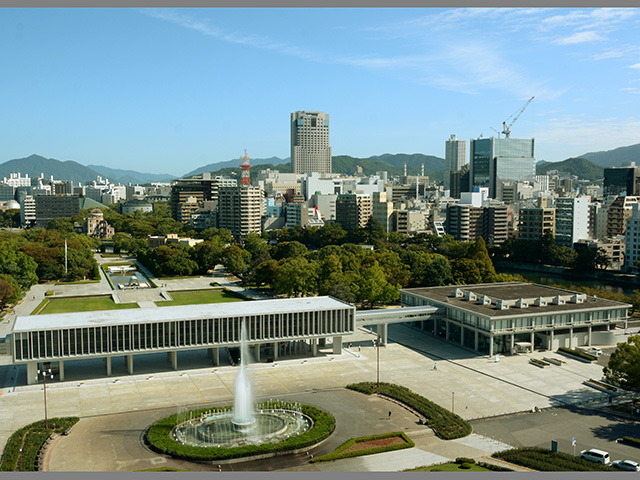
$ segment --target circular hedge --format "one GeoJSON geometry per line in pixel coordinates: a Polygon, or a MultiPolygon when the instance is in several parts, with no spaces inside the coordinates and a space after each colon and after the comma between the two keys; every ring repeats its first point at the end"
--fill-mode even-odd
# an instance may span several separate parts
{"type": "MultiPolygon", "coordinates": [[[[177,414],[166,417],[156,422],[147,430],[146,439],[155,451],[170,455],[176,458],[198,461],[216,461],[244,457],[282,453],[312,446],[327,438],[335,430],[335,419],[331,414],[313,406],[300,404],[301,413],[312,419],[313,425],[308,431],[275,444],[248,445],[236,447],[200,447],[180,444],[169,435],[177,423],[177,414]]],[[[210,410],[210,407],[186,412],[196,417],[210,410]]]]}

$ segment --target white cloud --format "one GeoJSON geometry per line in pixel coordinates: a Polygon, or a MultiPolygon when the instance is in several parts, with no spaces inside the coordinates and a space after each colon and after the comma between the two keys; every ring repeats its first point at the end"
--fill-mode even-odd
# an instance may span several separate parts
{"type": "Polygon", "coordinates": [[[636,63],[638,64],[630,65],[629,68],[636,69],[640,69],[640,63],[636,63]]]}
{"type": "Polygon", "coordinates": [[[594,31],[586,31],[573,34],[573,35],[555,40],[554,44],[555,43],[559,45],[568,45],[581,43],[601,41],[607,39],[594,31]]]}

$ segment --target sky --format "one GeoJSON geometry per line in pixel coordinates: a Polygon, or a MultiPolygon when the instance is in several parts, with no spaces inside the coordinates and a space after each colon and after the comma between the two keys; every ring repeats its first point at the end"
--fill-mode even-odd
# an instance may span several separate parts
{"type": "Polygon", "coordinates": [[[45,157],[142,172],[182,175],[206,164],[240,158],[246,149],[250,158],[286,157],[290,156],[290,114],[301,109],[329,113],[332,154],[365,157],[387,153],[419,153],[444,157],[445,141],[454,133],[459,140],[498,135],[504,121],[510,124],[530,98],[535,97],[511,126],[512,138],[535,138],[537,160],[559,161],[585,153],[640,143],[640,9],[626,8],[562,8],[183,8],[0,8],[0,89],[3,93],[0,120],[0,163],[37,154],[45,157]]]}

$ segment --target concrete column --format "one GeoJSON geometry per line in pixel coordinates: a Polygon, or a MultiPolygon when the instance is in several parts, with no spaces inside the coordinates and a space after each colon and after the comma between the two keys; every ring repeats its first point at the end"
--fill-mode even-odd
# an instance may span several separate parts
{"type": "Polygon", "coordinates": [[[573,348],[573,327],[570,327],[569,332],[569,348],[573,348]]]}
{"type": "Polygon", "coordinates": [[[127,370],[130,375],[133,374],[133,355],[125,355],[126,364],[127,366],[127,370]]]}
{"type": "Polygon", "coordinates": [[[326,345],[326,337],[325,339],[324,337],[319,339],[319,346],[321,347],[325,347],[326,345]]]}
{"type": "Polygon", "coordinates": [[[60,360],[59,359],[58,365],[59,363],[59,377],[60,381],[64,381],[65,377],[64,376],[64,361],[60,360]]]}
{"type": "Polygon", "coordinates": [[[220,349],[217,347],[213,349],[213,361],[216,366],[218,366],[220,363],[220,349]]]}
{"type": "Polygon", "coordinates": [[[178,370],[177,355],[177,351],[169,351],[171,352],[167,352],[167,358],[169,362],[174,370],[178,370]]]}
{"type": "Polygon", "coordinates": [[[342,353],[342,336],[334,336],[333,339],[333,354],[337,355],[342,353]]]}
{"type": "Polygon", "coordinates": [[[212,358],[213,350],[214,349],[210,348],[207,350],[207,354],[208,358],[212,358]]]}
{"type": "Polygon", "coordinates": [[[106,374],[107,376],[111,376],[112,372],[111,357],[105,357],[106,374]]]}
{"type": "Polygon", "coordinates": [[[489,335],[489,356],[492,357],[493,357],[493,336],[491,335],[489,335]]]}
{"type": "Polygon", "coordinates": [[[590,346],[592,345],[592,327],[590,326],[588,326],[588,341],[587,345],[590,346]]]}
{"type": "Polygon", "coordinates": [[[549,339],[550,344],[549,345],[549,350],[553,350],[554,338],[554,331],[553,328],[550,332],[549,339]]]}
{"type": "Polygon", "coordinates": [[[475,333],[474,345],[474,349],[476,352],[478,351],[479,335],[478,331],[473,332],[475,333]]]}
{"type": "Polygon", "coordinates": [[[388,341],[388,324],[379,324],[378,327],[380,332],[381,346],[386,346],[388,341]]]}
{"type": "Polygon", "coordinates": [[[446,335],[445,337],[447,341],[450,339],[450,334],[449,321],[445,320],[446,330],[446,335]]]}
{"type": "Polygon", "coordinates": [[[317,356],[318,352],[318,340],[316,339],[312,339],[311,342],[311,347],[312,355],[313,357],[317,356]]]}
{"type": "Polygon", "coordinates": [[[532,330],[531,333],[530,337],[531,349],[532,353],[534,351],[535,341],[535,331],[532,330]]]}
{"type": "Polygon", "coordinates": [[[513,333],[511,333],[510,338],[510,348],[509,353],[510,355],[513,354],[514,349],[515,345],[515,334],[513,333]]]}
{"type": "Polygon", "coordinates": [[[31,363],[27,363],[27,384],[29,385],[36,384],[38,381],[38,376],[37,372],[38,368],[38,363],[36,362],[29,362],[31,363]]]}
{"type": "Polygon", "coordinates": [[[255,362],[260,362],[260,349],[261,345],[260,344],[256,344],[254,347],[254,352],[255,362]]]}
{"type": "Polygon", "coordinates": [[[464,330],[465,330],[464,326],[460,325],[460,333],[461,331],[460,340],[460,345],[463,346],[464,346],[464,330]]]}
{"type": "Polygon", "coordinates": [[[279,351],[280,345],[279,347],[279,342],[274,342],[273,345],[273,355],[274,361],[277,361],[278,359],[279,351]]]}

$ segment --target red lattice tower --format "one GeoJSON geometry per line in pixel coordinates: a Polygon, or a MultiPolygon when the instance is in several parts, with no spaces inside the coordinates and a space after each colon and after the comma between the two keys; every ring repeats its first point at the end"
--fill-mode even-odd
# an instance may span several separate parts
{"type": "Polygon", "coordinates": [[[244,157],[241,157],[242,162],[241,167],[242,171],[241,182],[242,185],[251,185],[250,172],[250,166],[249,161],[250,157],[247,156],[247,152],[245,148],[244,153],[244,157]]]}

